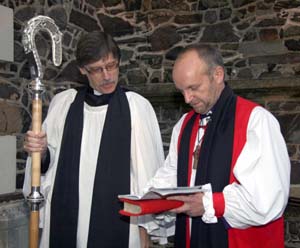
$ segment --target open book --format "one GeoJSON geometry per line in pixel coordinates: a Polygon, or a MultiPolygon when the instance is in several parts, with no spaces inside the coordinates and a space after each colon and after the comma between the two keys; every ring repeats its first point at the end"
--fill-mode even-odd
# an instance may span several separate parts
{"type": "Polygon", "coordinates": [[[173,200],[169,200],[165,198],[172,195],[192,194],[199,192],[203,192],[202,186],[196,186],[194,187],[187,187],[165,188],[150,188],[148,192],[141,196],[133,195],[119,195],[119,200],[124,203],[124,208],[118,212],[121,214],[128,216],[136,216],[148,214],[152,214],[164,212],[181,206],[185,203],[183,201],[173,200]]]}
{"type": "Polygon", "coordinates": [[[157,188],[151,187],[145,194],[141,195],[133,195],[129,194],[123,195],[119,195],[118,198],[124,198],[133,200],[137,200],[156,199],[165,198],[172,195],[187,194],[191,194],[199,192],[204,192],[204,189],[200,186],[195,186],[191,187],[177,187],[161,188],[157,188]]]}

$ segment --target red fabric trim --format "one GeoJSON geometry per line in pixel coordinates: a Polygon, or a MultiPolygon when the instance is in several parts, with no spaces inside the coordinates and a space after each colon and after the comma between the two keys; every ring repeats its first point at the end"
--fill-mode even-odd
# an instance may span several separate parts
{"type": "Polygon", "coordinates": [[[284,225],[283,216],[275,221],[263,226],[252,227],[245,229],[235,229],[233,228],[228,230],[228,234],[229,248],[284,248],[284,225]]]}
{"type": "Polygon", "coordinates": [[[181,127],[178,139],[177,146],[177,150],[179,150],[179,147],[183,131],[186,126],[186,125],[195,112],[196,111],[192,110],[191,111],[187,113],[186,117],[185,117],[181,126],[181,127]]]}
{"type": "MultiPolygon", "coordinates": [[[[192,161],[194,149],[193,150],[199,126],[199,121],[200,115],[198,115],[195,120],[194,125],[192,129],[191,137],[189,147],[189,152],[188,171],[188,185],[190,185],[191,176],[192,172],[192,161]]],[[[191,117],[194,115],[195,111],[193,110],[188,113],[183,121],[180,132],[177,145],[177,149],[179,150],[179,147],[183,131],[191,117]]],[[[186,248],[190,248],[190,222],[189,218],[186,218],[186,248]]]]}
{"type": "MultiPolygon", "coordinates": [[[[197,132],[198,132],[200,115],[198,115],[195,120],[191,135],[191,137],[189,147],[189,153],[188,172],[188,185],[190,185],[191,176],[192,170],[192,161],[194,149],[194,145],[196,140],[197,132]]],[[[177,150],[179,150],[180,143],[183,131],[191,117],[195,114],[195,110],[191,110],[186,116],[183,121],[180,131],[178,140],[177,145],[177,150]]]]}
{"type": "Polygon", "coordinates": [[[241,97],[237,97],[236,110],[235,116],[234,137],[233,150],[232,161],[230,179],[230,183],[237,181],[234,176],[233,173],[233,169],[240,154],[246,142],[246,135],[248,123],[250,116],[251,113],[253,109],[253,108],[258,105],[241,97]]]}
{"type": "Polygon", "coordinates": [[[218,217],[222,217],[224,213],[225,207],[225,202],[223,193],[219,193],[215,192],[217,193],[213,193],[213,204],[215,211],[215,216],[218,217]]]}
{"type": "MultiPolygon", "coordinates": [[[[284,223],[282,217],[274,221],[263,226],[252,227],[245,229],[238,229],[232,228],[228,230],[228,236],[229,248],[284,248],[284,223]]],[[[230,183],[238,182],[233,174],[233,170],[237,160],[246,142],[247,136],[247,128],[251,112],[252,112],[253,108],[258,105],[240,97],[238,97],[237,100],[235,120],[235,127],[233,153],[231,171],[230,179],[230,183]]]]}
{"type": "MultiPolygon", "coordinates": [[[[197,115],[196,119],[195,120],[191,135],[189,147],[189,152],[188,171],[188,185],[190,185],[192,172],[192,163],[194,148],[195,143],[199,127],[199,121],[200,115],[197,115]]],[[[191,238],[190,231],[190,219],[188,218],[186,218],[186,248],[190,248],[190,236],[191,238]]]]}

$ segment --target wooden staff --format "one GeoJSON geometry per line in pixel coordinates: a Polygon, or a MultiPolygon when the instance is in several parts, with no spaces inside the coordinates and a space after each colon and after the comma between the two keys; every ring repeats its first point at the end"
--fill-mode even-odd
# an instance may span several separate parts
{"type": "MultiPolygon", "coordinates": [[[[23,33],[22,42],[24,46],[25,53],[27,54],[30,67],[30,71],[31,75],[34,80],[29,84],[29,88],[32,94],[32,130],[35,134],[41,132],[42,120],[42,101],[41,96],[44,91],[44,86],[41,81],[43,76],[42,67],[35,43],[35,36],[38,31],[41,30],[47,31],[51,38],[53,51],[52,56],[54,65],[59,66],[62,60],[62,33],[60,32],[53,19],[46,16],[36,16],[28,21],[27,25],[23,33]]],[[[29,243],[29,248],[37,248],[39,244],[39,211],[40,205],[44,200],[44,196],[40,193],[41,179],[40,171],[41,165],[41,152],[33,152],[31,155],[32,159],[31,182],[31,192],[27,198],[31,208],[30,210],[29,243]]]]}
{"type": "MultiPolygon", "coordinates": [[[[44,196],[40,193],[41,175],[40,177],[41,159],[41,152],[32,152],[31,157],[32,157],[31,180],[31,192],[27,199],[30,203],[31,206],[29,228],[29,248],[37,248],[39,243],[39,209],[40,205],[44,200],[44,196]]],[[[42,104],[41,95],[44,90],[44,86],[40,82],[38,78],[30,84],[30,88],[33,94],[32,105],[32,130],[34,133],[38,133],[41,131],[42,121],[42,104]]]]}
{"type": "MultiPolygon", "coordinates": [[[[39,243],[39,205],[43,202],[44,198],[40,192],[40,185],[41,181],[40,177],[41,157],[41,152],[33,152],[31,156],[32,156],[31,184],[31,193],[28,199],[31,203],[30,221],[29,240],[29,248],[37,248],[39,243]]],[[[35,93],[32,102],[32,130],[34,133],[38,133],[41,131],[42,115],[42,101],[39,93],[35,93]]]]}

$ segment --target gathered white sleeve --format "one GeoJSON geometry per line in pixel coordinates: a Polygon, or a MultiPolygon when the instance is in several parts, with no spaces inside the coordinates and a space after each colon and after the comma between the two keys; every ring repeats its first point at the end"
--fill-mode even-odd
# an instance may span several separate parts
{"type": "MultiPolygon", "coordinates": [[[[131,138],[131,194],[140,195],[142,194],[147,182],[152,178],[157,170],[163,165],[164,159],[163,147],[161,137],[160,131],[156,115],[150,103],[144,98],[132,92],[127,93],[130,105],[130,110],[132,123],[131,138]]],[[[161,233],[164,238],[164,229],[157,225],[152,215],[144,215],[146,216],[135,217],[131,217],[131,223],[136,223],[146,229],[149,234],[157,233],[161,233]]]]}
{"type": "Polygon", "coordinates": [[[162,141],[159,127],[155,112],[150,104],[146,99],[139,96],[138,98],[135,93],[132,92],[128,97],[129,99],[132,123],[131,138],[131,167],[132,165],[131,174],[131,194],[135,194],[140,195],[148,180],[153,177],[156,171],[163,165],[164,157],[162,141]]]}
{"type": "Polygon", "coordinates": [[[280,127],[278,121],[268,111],[261,107],[255,107],[251,114],[247,130],[247,141],[236,163],[233,173],[238,182],[229,185],[224,188],[223,193],[225,201],[225,206],[224,217],[230,226],[236,228],[246,228],[250,226],[256,226],[263,225],[280,217],[283,213],[287,203],[289,191],[290,179],[290,162],[285,142],[280,131],[280,127]]]}

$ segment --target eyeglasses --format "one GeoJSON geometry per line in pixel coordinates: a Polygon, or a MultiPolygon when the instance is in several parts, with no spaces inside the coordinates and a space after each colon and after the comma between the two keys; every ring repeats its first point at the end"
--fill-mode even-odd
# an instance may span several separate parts
{"type": "Polygon", "coordinates": [[[111,62],[102,67],[89,68],[84,66],[85,70],[90,74],[98,74],[103,73],[104,69],[107,71],[111,71],[116,69],[119,65],[120,64],[116,61],[112,61],[114,62],[111,62]]]}

